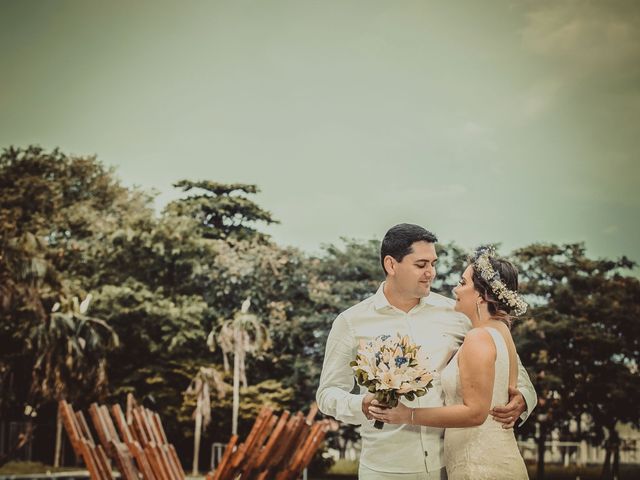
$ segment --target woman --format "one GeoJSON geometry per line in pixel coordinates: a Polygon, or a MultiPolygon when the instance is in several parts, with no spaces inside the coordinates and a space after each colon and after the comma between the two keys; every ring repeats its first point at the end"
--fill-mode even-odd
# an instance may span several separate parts
{"type": "Polygon", "coordinates": [[[470,265],[466,268],[458,285],[453,291],[456,298],[455,309],[469,317],[473,325],[461,347],[441,373],[441,382],[445,398],[445,406],[433,408],[410,408],[401,403],[396,408],[386,409],[373,402],[370,411],[375,419],[394,424],[413,424],[445,428],[444,457],[449,480],[475,479],[528,479],[527,471],[512,429],[504,429],[488,415],[492,406],[508,403],[508,386],[516,386],[518,373],[516,348],[510,333],[511,312],[517,315],[526,312],[526,304],[517,293],[518,282],[516,269],[510,262],[496,257],[492,248],[482,248],[476,252],[470,265]]]}

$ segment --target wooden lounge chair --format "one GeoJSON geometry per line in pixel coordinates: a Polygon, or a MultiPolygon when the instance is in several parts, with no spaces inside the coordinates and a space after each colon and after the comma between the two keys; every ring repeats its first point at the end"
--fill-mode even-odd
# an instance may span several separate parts
{"type": "Polygon", "coordinates": [[[245,442],[238,444],[238,436],[232,436],[217,468],[207,475],[207,480],[293,480],[299,477],[308,465],[324,439],[328,426],[326,421],[313,422],[318,410],[315,404],[306,418],[301,412],[293,415],[286,411],[279,417],[275,416],[271,408],[265,407],[261,410],[245,442]]]}
{"type": "Polygon", "coordinates": [[[75,453],[82,459],[86,466],[92,480],[114,480],[109,460],[105,451],[102,445],[97,445],[94,441],[85,418],[82,412],[74,412],[73,408],[65,400],[59,401],[59,412],[75,453]]]}
{"type": "Polygon", "coordinates": [[[89,413],[99,441],[97,445],[93,440],[90,429],[82,412],[74,412],[71,406],[65,401],[61,401],[59,406],[63,421],[76,454],[82,458],[94,480],[113,480],[109,458],[114,461],[122,479],[127,480],[185,480],[185,475],[174,447],[168,442],[159,414],[136,404],[134,399],[128,397],[127,406],[129,421],[118,404],[111,406],[111,416],[106,406],[95,403],[90,406],[89,413]]]}

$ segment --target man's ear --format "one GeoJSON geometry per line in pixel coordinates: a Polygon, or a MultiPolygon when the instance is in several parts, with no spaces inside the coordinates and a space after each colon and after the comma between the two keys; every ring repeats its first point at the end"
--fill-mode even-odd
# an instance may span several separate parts
{"type": "Polygon", "coordinates": [[[385,257],[383,262],[386,274],[387,275],[395,275],[395,271],[396,261],[392,256],[389,255],[385,256],[385,257]]]}

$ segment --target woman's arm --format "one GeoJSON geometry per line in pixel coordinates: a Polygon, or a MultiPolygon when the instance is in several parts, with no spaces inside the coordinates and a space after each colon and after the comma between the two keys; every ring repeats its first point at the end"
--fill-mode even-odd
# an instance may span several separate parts
{"type": "Polygon", "coordinates": [[[463,404],[443,407],[412,409],[401,403],[396,408],[390,409],[382,408],[373,401],[370,411],[377,420],[392,424],[413,424],[444,428],[456,428],[477,426],[482,424],[487,418],[491,406],[495,369],[496,349],[491,335],[485,330],[481,328],[469,331],[458,356],[460,377],[463,397],[463,404]]]}

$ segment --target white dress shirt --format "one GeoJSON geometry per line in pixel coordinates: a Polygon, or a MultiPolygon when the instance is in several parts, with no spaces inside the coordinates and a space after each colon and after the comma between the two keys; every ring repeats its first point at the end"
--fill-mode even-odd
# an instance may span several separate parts
{"type": "MultiPolygon", "coordinates": [[[[362,402],[367,390],[356,384],[353,370],[348,364],[355,359],[360,340],[369,341],[382,334],[394,335],[409,335],[416,344],[420,345],[428,357],[429,369],[434,371],[433,387],[423,396],[411,401],[401,398],[403,403],[412,407],[439,407],[445,403],[438,375],[460,346],[472,324],[466,316],[453,310],[454,301],[434,292],[425,297],[409,312],[405,312],[389,304],[383,291],[383,282],[376,294],[343,312],[335,319],[327,341],[323,368],[316,397],[320,411],[345,423],[361,425],[362,449],[360,459],[361,464],[374,471],[393,473],[409,473],[430,472],[443,468],[443,429],[423,426],[385,424],[382,430],[376,430],[362,412],[362,402]]],[[[537,397],[527,374],[519,361],[518,388],[527,402],[528,410],[520,417],[524,422],[537,402],[537,397]]]]}

